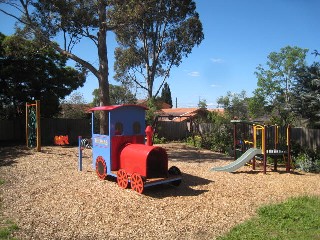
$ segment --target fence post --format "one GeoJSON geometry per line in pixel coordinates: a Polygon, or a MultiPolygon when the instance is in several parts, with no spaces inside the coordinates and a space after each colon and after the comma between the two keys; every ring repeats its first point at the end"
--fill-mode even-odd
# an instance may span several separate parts
{"type": "Polygon", "coordinates": [[[78,171],[82,171],[82,148],[81,143],[82,137],[80,136],[78,136],[78,144],[79,150],[78,148],[79,153],[78,156],[79,154],[78,161],[78,171]]]}

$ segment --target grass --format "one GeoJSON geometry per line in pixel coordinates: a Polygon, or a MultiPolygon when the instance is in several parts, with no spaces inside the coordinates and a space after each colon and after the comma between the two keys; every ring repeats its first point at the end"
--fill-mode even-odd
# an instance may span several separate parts
{"type": "Polygon", "coordinates": [[[320,240],[320,198],[315,196],[314,197],[305,196],[301,197],[291,198],[284,203],[262,207],[258,211],[258,216],[251,219],[235,227],[226,235],[218,238],[220,240],[251,239],[262,239],[285,240],[289,239],[294,240],[320,240]]]}
{"type": "MultiPolygon", "coordinates": [[[[0,240],[12,240],[16,239],[11,237],[11,236],[14,231],[18,230],[18,226],[14,223],[11,221],[3,219],[1,208],[1,204],[0,206],[0,240]]],[[[0,179],[0,185],[4,184],[5,182],[4,180],[0,179]]]]}

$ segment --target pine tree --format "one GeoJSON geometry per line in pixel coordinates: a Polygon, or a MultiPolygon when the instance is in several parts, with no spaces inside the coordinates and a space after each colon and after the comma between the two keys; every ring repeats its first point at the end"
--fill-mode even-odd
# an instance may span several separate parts
{"type": "Polygon", "coordinates": [[[172,106],[172,102],[171,91],[169,85],[166,83],[165,83],[162,90],[161,95],[161,100],[166,103],[170,105],[170,108],[172,108],[173,104],[172,106]]]}
{"type": "Polygon", "coordinates": [[[293,98],[291,102],[293,110],[299,115],[304,118],[309,120],[309,127],[314,128],[320,128],[320,94],[320,63],[314,63],[309,67],[304,67],[299,69],[297,73],[296,82],[294,90],[293,98]]]}

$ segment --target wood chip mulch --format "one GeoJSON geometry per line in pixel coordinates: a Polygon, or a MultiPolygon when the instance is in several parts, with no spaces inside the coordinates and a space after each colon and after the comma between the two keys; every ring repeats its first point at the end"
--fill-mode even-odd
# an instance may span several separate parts
{"type": "Polygon", "coordinates": [[[1,209],[3,217],[11,220],[19,226],[19,230],[13,236],[19,239],[129,239],[214,239],[228,231],[232,227],[255,215],[256,209],[263,205],[283,201],[291,196],[310,195],[320,195],[320,175],[296,171],[288,174],[281,167],[274,173],[270,167],[265,175],[260,171],[254,171],[248,166],[242,167],[236,173],[214,172],[208,171],[213,167],[226,165],[234,160],[221,154],[205,150],[200,150],[178,143],[161,145],[168,150],[169,160],[169,166],[175,165],[183,172],[183,181],[179,187],[164,185],[147,188],[144,194],[140,195],[130,189],[120,189],[114,179],[103,181],[99,180],[91,166],[91,150],[84,150],[83,171],[79,172],[77,168],[78,156],[78,147],[43,147],[41,153],[21,147],[0,147],[0,178],[6,182],[1,185],[1,209]]]}

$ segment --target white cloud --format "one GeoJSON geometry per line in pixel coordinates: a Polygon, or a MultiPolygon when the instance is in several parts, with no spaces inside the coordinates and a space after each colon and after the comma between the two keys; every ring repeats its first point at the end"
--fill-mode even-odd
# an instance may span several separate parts
{"type": "Polygon", "coordinates": [[[196,71],[191,71],[193,72],[189,72],[188,75],[192,77],[199,77],[200,75],[200,73],[196,71]]]}
{"type": "Polygon", "coordinates": [[[219,87],[219,85],[213,84],[211,84],[210,87],[214,88],[219,87]]]}
{"type": "Polygon", "coordinates": [[[210,60],[214,63],[222,63],[225,61],[223,59],[219,58],[211,58],[210,60]]]}

